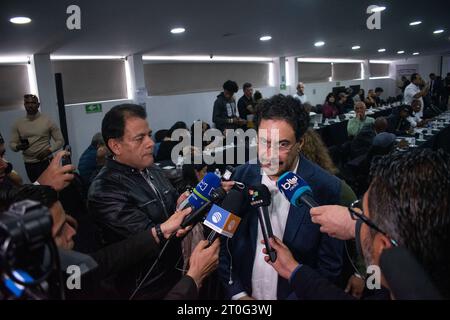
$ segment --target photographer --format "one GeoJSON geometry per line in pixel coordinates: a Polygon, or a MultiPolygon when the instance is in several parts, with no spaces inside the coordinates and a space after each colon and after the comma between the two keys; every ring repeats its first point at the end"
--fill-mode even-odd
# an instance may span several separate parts
{"type": "MultiPolygon", "coordinates": [[[[154,257],[159,253],[160,248],[159,239],[153,227],[151,232],[145,231],[127,239],[104,248],[90,255],[99,265],[95,272],[95,279],[99,282],[91,288],[90,292],[75,292],[77,298],[105,298],[105,296],[99,296],[101,281],[115,275],[120,271],[138,263],[142,260],[154,257]]],[[[4,205],[8,206],[13,203],[27,199],[40,202],[48,208],[53,220],[52,235],[58,248],[70,250],[74,247],[73,237],[76,233],[77,223],[74,219],[66,214],[62,206],[58,200],[56,191],[48,186],[25,185],[17,189],[0,192],[0,202],[4,205]]],[[[167,294],[166,299],[195,299],[198,294],[198,289],[202,284],[204,278],[217,267],[218,261],[219,241],[217,240],[207,249],[207,241],[200,242],[193,252],[190,258],[190,267],[186,274],[167,294]]],[[[186,215],[190,214],[190,209],[185,209],[174,214],[160,226],[167,240],[174,231],[177,237],[183,237],[191,228],[179,229],[180,224],[186,215]]],[[[110,292],[107,296],[111,298],[110,292]]]]}
{"type": "MultiPolygon", "coordinates": [[[[450,279],[448,275],[450,271],[450,198],[450,156],[442,151],[434,151],[425,149],[404,153],[396,153],[384,157],[373,166],[371,174],[373,178],[369,189],[364,196],[363,201],[357,201],[348,208],[337,206],[324,206],[311,209],[312,222],[321,224],[321,231],[340,239],[350,239],[355,237],[361,248],[367,266],[380,264],[380,257],[384,250],[399,246],[407,249],[424,269],[442,296],[446,298],[450,297],[450,279]]],[[[295,260],[287,247],[278,239],[271,239],[270,243],[277,252],[278,258],[273,264],[266,255],[265,259],[281,276],[289,281],[299,299],[353,299],[320,276],[312,269],[295,260]]],[[[390,288],[384,276],[381,276],[381,285],[386,288],[390,288]]],[[[390,298],[396,298],[392,293],[390,298]]]]}

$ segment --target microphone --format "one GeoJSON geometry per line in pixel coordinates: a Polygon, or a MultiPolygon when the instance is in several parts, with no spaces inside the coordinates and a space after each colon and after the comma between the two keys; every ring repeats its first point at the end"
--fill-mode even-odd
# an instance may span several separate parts
{"type": "Polygon", "coordinates": [[[442,297],[436,288],[428,275],[423,268],[411,253],[405,247],[394,247],[383,250],[383,251],[380,257],[380,268],[389,286],[390,290],[396,299],[401,300],[441,300],[442,297]]]}
{"type": "Polygon", "coordinates": [[[220,234],[229,238],[233,236],[235,231],[241,220],[238,213],[244,200],[242,192],[232,189],[228,193],[223,200],[220,207],[216,205],[213,205],[208,214],[203,224],[212,229],[207,239],[210,246],[220,234]]]}
{"type": "Polygon", "coordinates": [[[183,210],[190,206],[195,210],[202,206],[206,202],[210,199],[211,191],[221,186],[221,182],[220,177],[213,173],[209,172],[204,177],[197,185],[194,189],[192,193],[177,207],[177,210],[183,210]]]}
{"type": "Polygon", "coordinates": [[[273,237],[273,233],[267,207],[271,204],[271,197],[270,192],[265,184],[254,186],[248,188],[248,193],[250,197],[250,205],[258,210],[258,217],[262,232],[267,252],[271,261],[275,262],[277,257],[276,252],[269,243],[269,238],[273,237]]]}
{"type": "Polygon", "coordinates": [[[195,211],[190,214],[184,218],[183,222],[180,225],[181,228],[185,228],[190,225],[193,225],[199,222],[204,216],[204,212],[207,207],[212,203],[218,202],[222,200],[226,196],[226,192],[223,188],[219,187],[220,188],[214,189],[210,192],[210,198],[205,201],[203,201],[201,206],[195,211]]]}
{"type": "MultiPolygon", "coordinates": [[[[193,212],[197,210],[207,203],[208,203],[211,198],[212,191],[217,188],[220,187],[221,183],[220,177],[213,173],[207,173],[201,181],[197,185],[194,189],[192,193],[177,207],[177,210],[183,210],[191,206],[193,212]]],[[[193,214],[192,213],[183,220],[183,224],[188,225],[185,221],[193,214]]]]}
{"type": "Polygon", "coordinates": [[[300,176],[293,172],[287,172],[278,178],[277,185],[280,191],[287,199],[293,206],[299,207],[301,203],[305,204],[310,208],[318,207],[319,206],[313,197],[312,191],[309,185],[300,176]]]}

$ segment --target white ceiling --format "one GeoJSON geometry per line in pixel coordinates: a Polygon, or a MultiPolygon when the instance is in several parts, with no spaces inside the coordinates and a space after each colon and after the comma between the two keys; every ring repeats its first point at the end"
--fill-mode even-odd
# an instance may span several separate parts
{"type": "Polygon", "coordinates": [[[351,58],[400,58],[396,51],[405,50],[405,56],[417,50],[422,54],[450,54],[450,0],[430,0],[417,2],[409,0],[374,1],[358,0],[234,0],[223,1],[211,0],[175,0],[157,1],[129,0],[125,1],[87,0],[70,1],[62,0],[23,1],[2,0],[0,6],[0,56],[25,55],[36,53],[48,53],[60,55],[126,55],[137,53],[152,55],[199,55],[256,56],[268,57],[283,56],[351,58]],[[383,5],[388,8],[381,13],[381,30],[368,30],[366,26],[366,9],[370,4],[383,5]],[[66,7],[75,3],[81,7],[81,30],[71,31],[66,28],[66,7]],[[25,25],[14,25],[9,22],[9,18],[22,15],[31,17],[32,23],[25,25]],[[186,28],[185,34],[173,35],[168,31],[174,26],[182,26],[186,28]],[[266,42],[259,41],[259,37],[269,33],[273,40],[266,42]],[[320,39],[326,42],[325,47],[315,48],[313,44],[320,39]],[[423,20],[422,24],[413,28],[408,23],[415,20],[423,20]],[[432,32],[440,27],[447,31],[437,36],[432,32]],[[357,51],[350,50],[353,45],[360,45],[361,49],[357,51]],[[377,53],[378,48],[386,48],[386,53],[377,53]]]}

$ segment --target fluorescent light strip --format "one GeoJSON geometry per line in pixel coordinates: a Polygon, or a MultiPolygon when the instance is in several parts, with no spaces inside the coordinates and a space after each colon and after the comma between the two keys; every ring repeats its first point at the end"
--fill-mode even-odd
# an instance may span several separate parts
{"type": "Polygon", "coordinates": [[[382,76],[380,77],[369,77],[370,80],[381,79],[387,79],[391,77],[387,76],[382,76]]]}
{"type": "Polygon", "coordinates": [[[275,85],[275,75],[274,64],[272,63],[270,63],[268,67],[269,69],[269,85],[270,87],[274,87],[275,85]]]}
{"type": "Polygon", "coordinates": [[[53,60],[114,60],[125,59],[125,56],[102,55],[101,55],[50,55],[50,59],[53,60]]]}
{"type": "Polygon", "coordinates": [[[9,56],[1,57],[0,55],[0,63],[27,63],[29,62],[29,58],[26,56],[9,56]]]}
{"type": "Polygon", "coordinates": [[[361,65],[361,70],[360,79],[358,80],[363,80],[364,78],[364,64],[362,61],[360,65],[361,65]]]}
{"type": "Polygon", "coordinates": [[[273,60],[272,58],[258,57],[242,57],[220,56],[213,56],[213,58],[206,56],[144,56],[141,58],[145,61],[229,61],[252,62],[272,62],[273,60]]]}
{"type": "Polygon", "coordinates": [[[325,58],[298,58],[297,61],[300,62],[312,62],[335,63],[360,63],[365,61],[363,60],[347,59],[343,59],[325,58]]]}
{"type": "Polygon", "coordinates": [[[392,63],[392,61],[386,60],[369,60],[369,63],[378,64],[388,64],[392,63]]]}

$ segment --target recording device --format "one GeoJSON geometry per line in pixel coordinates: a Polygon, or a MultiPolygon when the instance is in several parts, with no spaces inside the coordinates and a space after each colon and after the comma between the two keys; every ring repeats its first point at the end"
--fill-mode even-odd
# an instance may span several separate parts
{"type": "Polygon", "coordinates": [[[229,165],[228,165],[225,170],[224,175],[223,173],[222,179],[226,181],[230,181],[235,170],[235,168],[229,165]]]}
{"type": "Polygon", "coordinates": [[[71,147],[70,145],[66,145],[64,149],[66,151],[70,153],[68,155],[64,155],[61,160],[61,165],[63,166],[67,165],[72,164],[71,157],[71,147]]]}
{"type": "Polygon", "coordinates": [[[273,233],[272,229],[269,215],[267,207],[271,204],[271,197],[270,192],[266,186],[261,184],[256,186],[250,187],[248,189],[248,194],[250,198],[250,205],[258,210],[258,217],[262,232],[267,252],[271,261],[275,262],[277,257],[276,252],[269,243],[269,238],[273,238],[273,233]]]}
{"type": "Polygon", "coordinates": [[[278,178],[277,185],[280,191],[293,206],[299,207],[303,203],[309,207],[309,208],[313,208],[319,206],[313,197],[312,191],[310,187],[300,176],[293,172],[287,172],[278,178]]]}
{"type": "Polygon", "coordinates": [[[228,238],[232,238],[241,220],[238,213],[243,202],[243,193],[233,189],[225,196],[220,207],[216,205],[212,206],[203,224],[212,229],[207,239],[210,246],[216,238],[222,235],[228,238]]]}
{"type": "Polygon", "coordinates": [[[8,299],[27,299],[64,298],[64,292],[58,252],[52,236],[52,218],[47,208],[34,201],[26,200],[14,204],[0,216],[0,289],[8,299]]]}

